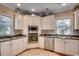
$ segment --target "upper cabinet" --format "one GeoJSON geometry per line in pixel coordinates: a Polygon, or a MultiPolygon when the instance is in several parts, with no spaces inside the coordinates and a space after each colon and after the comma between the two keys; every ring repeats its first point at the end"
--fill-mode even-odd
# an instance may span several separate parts
{"type": "Polygon", "coordinates": [[[29,16],[29,14],[27,18],[28,20],[27,21],[28,25],[40,25],[40,17],[38,16],[29,16]]]}
{"type": "Polygon", "coordinates": [[[40,17],[38,16],[32,16],[26,15],[16,14],[15,17],[15,30],[22,30],[27,29],[25,28],[29,25],[35,25],[39,26],[40,24],[40,17]]]}
{"type": "Polygon", "coordinates": [[[15,17],[15,30],[23,30],[23,15],[19,14],[16,14],[15,17]]]}
{"type": "Polygon", "coordinates": [[[27,21],[27,17],[29,16],[25,15],[23,17],[23,29],[26,29],[27,24],[28,26],[27,21]]]}
{"type": "Polygon", "coordinates": [[[74,29],[79,29],[79,9],[77,9],[74,13],[74,29]]]}
{"type": "Polygon", "coordinates": [[[47,16],[42,18],[42,22],[41,26],[42,30],[54,30],[54,23],[55,23],[54,19],[54,15],[50,16],[47,16]]]}

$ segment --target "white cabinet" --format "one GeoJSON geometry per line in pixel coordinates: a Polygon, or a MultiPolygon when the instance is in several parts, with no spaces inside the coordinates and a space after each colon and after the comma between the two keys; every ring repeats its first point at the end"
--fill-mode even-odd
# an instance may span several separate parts
{"type": "Polygon", "coordinates": [[[27,29],[26,28],[28,24],[27,25],[28,15],[24,15],[23,18],[23,29],[27,29]]]}
{"type": "Polygon", "coordinates": [[[42,18],[42,22],[41,27],[42,25],[42,30],[54,30],[54,26],[55,20],[54,22],[55,18],[54,20],[54,15],[50,16],[47,16],[42,18]]]}
{"type": "Polygon", "coordinates": [[[45,37],[41,36],[37,38],[39,38],[39,40],[38,43],[39,41],[39,46],[40,48],[44,48],[44,38],[45,37]]]}
{"type": "Polygon", "coordinates": [[[38,16],[28,16],[27,20],[28,19],[27,21],[29,26],[30,25],[40,25],[40,17],[38,16]]]}
{"type": "Polygon", "coordinates": [[[23,15],[19,14],[16,14],[15,17],[15,30],[23,30],[23,15]]]}
{"type": "Polygon", "coordinates": [[[22,44],[23,48],[21,46],[22,50],[22,51],[26,49],[27,49],[27,45],[28,41],[27,43],[27,38],[22,38],[22,42],[23,40],[22,44]]]}
{"type": "Polygon", "coordinates": [[[79,41],[78,40],[74,40],[68,39],[66,40],[65,41],[65,54],[72,55],[78,55],[79,51],[78,50],[79,46],[78,48],[78,43],[79,41]]]}
{"type": "Polygon", "coordinates": [[[74,19],[75,17],[74,22],[74,29],[79,29],[79,9],[75,11],[74,14],[74,19]]]}
{"type": "Polygon", "coordinates": [[[54,51],[54,39],[51,37],[45,37],[44,40],[44,48],[49,50],[54,51]]]}
{"type": "Polygon", "coordinates": [[[55,51],[57,52],[64,53],[64,49],[65,51],[64,46],[64,40],[59,38],[56,38],[55,41],[55,51]]]}
{"type": "Polygon", "coordinates": [[[4,42],[0,42],[0,55],[3,56],[14,56],[18,54],[27,49],[27,38],[12,38],[13,40],[8,41],[4,42]]]}
{"type": "Polygon", "coordinates": [[[49,40],[49,50],[54,51],[54,38],[48,38],[49,40]]]}
{"type": "Polygon", "coordinates": [[[0,49],[1,53],[0,51],[1,56],[11,56],[11,41],[6,41],[8,42],[4,42],[0,43],[0,48],[1,50],[0,49]]]}
{"type": "Polygon", "coordinates": [[[49,39],[45,38],[44,39],[44,48],[49,50],[49,39]]]}
{"type": "Polygon", "coordinates": [[[27,39],[25,38],[19,38],[15,40],[12,40],[12,55],[18,55],[16,54],[20,53],[26,49],[27,43],[27,39]]]}
{"type": "Polygon", "coordinates": [[[12,54],[13,56],[18,54],[19,44],[19,40],[18,39],[16,40],[12,40],[12,45],[11,50],[12,48],[12,54]]]}
{"type": "Polygon", "coordinates": [[[61,53],[63,53],[69,55],[79,55],[79,40],[67,39],[60,39],[56,38],[55,41],[55,51],[61,53]]]}

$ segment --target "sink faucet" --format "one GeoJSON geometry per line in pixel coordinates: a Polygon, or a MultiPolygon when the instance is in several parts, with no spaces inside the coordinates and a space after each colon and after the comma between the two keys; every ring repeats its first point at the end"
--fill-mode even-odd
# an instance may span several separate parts
{"type": "Polygon", "coordinates": [[[61,30],[61,34],[64,35],[64,30],[61,30]]]}

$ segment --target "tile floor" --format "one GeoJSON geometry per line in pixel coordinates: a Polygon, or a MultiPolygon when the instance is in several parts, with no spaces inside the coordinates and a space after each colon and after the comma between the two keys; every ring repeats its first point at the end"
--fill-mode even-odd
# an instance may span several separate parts
{"type": "Polygon", "coordinates": [[[32,49],[28,50],[18,55],[19,56],[61,56],[53,52],[47,50],[39,49],[32,49]]]}

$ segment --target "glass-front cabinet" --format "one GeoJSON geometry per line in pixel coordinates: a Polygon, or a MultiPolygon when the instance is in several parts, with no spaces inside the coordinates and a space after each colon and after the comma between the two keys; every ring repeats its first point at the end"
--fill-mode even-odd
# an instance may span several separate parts
{"type": "Polygon", "coordinates": [[[60,19],[62,20],[57,20],[56,23],[56,33],[58,34],[65,35],[72,34],[72,23],[71,19],[60,19]]]}
{"type": "Polygon", "coordinates": [[[11,29],[11,18],[6,16],[0,15],[0,36],[6,36],[10,35],[11,29]]]}

